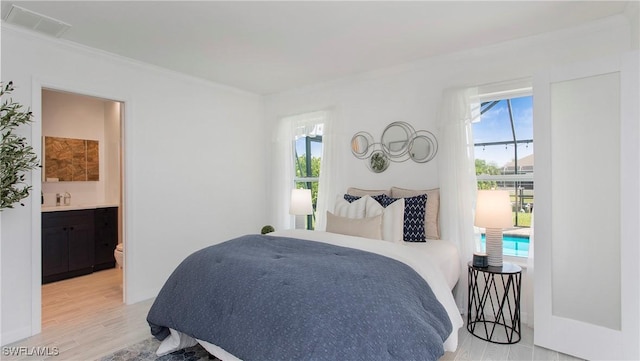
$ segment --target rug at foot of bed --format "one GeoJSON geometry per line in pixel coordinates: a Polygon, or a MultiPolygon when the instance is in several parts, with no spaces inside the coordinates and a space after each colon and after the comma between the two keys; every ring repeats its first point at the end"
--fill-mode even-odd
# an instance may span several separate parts
{"type": "Polygon", "coordinates": [[[155,354],[161,342],[154,338],[150,338],[141,342],[129,346],[99,359],[101,361],[149,361],[153,360],[162,361],[214,361],[219,360],[215,357],[209,354],[203,347],[198,344],[192,347],[187,348],[159,357],[155,354]]]}

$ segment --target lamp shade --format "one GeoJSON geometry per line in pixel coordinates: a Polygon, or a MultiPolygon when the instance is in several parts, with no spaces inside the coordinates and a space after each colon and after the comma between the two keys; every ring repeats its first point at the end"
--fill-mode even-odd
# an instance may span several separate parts
{"type": "Polygon", "coordinates": [[[475,219],[474,224],[479,227],[486,228],[508,228],[513,226],[512,215],[512,210],[509,192],[504,190],[478,190],[477,197],[475,219]]]}
{"type": "Polygon", "coordinates": [[[311,190],[307,189],[293,189],[291,194],[291,198],[290,207],[289,213],[293,215],[308,215],[313,213],[312,201],[311,194],[311,190]]]}

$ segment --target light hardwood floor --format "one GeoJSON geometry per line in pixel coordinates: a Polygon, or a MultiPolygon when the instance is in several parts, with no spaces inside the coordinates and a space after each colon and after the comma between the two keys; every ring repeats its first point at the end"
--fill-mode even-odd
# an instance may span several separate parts
{"type": "Polygon", "coordinates": [[[153,300],[141,302],[133,305],[123,305],[122,286],[122,269],[110,269],[83,276],[44,285],[42,289],[42,332],[25,340],[3,347],[1,360],[80,360],[84,361],[97,359],[112,352],[150,337],[149,327],[145,319],[153,300]],[[26,347],[31,354],[39,352],[50,352],[49,356],[26,355],[24,350],[20,351],[16,347],[26,347]],[[7,348],[21,355],[6,356],[7,348]]]}
{"type": "Polygon", "coordinates": [[[510,345],[496,344],[487,342],[474,336],[466,330],[466,324],[459,331],[459,341],[458,348],[455,353],[448,352],[439,360],[442,361],[500,360],[521,361],[580,361],[580,359],[564,354],[533,345],[533,329],[529,327],[522,325],[522,338],[518,343],[510,345]]]}
{"type": "MultiPolygon", "coordinates": [[[[153,300],[144,301],[133,305],[122,304],[122,271],[118,269],[111,269],[84,276],[45,285],[42,289],[42,333],[11,345],[4,346],[0,358],[4,360],[80,360],[85,361],[94,360],[130,345],[151,337],[145,318],[153,300]],[[43,356],[25,355],[23,350],[20,356],[6,356],[5,350],[18,350],[19,346],[31,351],[35,348],[43,348],[53,353],[59,351],[58,355],[43,356]]],[[[515,345],[498,345],[485,342],[471,335],[462,327],[459,332],[459,346],[457,352],[445,354],[440,361],[449,360],[463,361],[470,360],[578,360],[572,357],[533,345],[533,329],[524,326],[522,340],[515,345]]]]}

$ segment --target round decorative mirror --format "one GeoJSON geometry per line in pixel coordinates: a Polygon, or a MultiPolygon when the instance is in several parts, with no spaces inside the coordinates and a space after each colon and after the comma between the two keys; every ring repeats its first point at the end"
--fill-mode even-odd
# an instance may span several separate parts
{"type": "Polygon", "coordinates": [[[368,158],[373,150],[373,138],[370,133],[366,132],[358,132],[352,137],[351,144],[351,149],[354,156],[359,159],[364,159],[368,158]]]}
{"type": "Polygon", "coordinates": [[[376,173],[380,173],[386,170],[389,166],[390,162],[403,162],[410,159],[418,163],[425,163],[431,161],[437,153],[438,149],[438,143],[434,134],[425,130],[416,131],[408,122],[398,121],[388,125],[384,130],[379,143],[374,143],[373,138],[370,133],[362,131],[355,134],[351,140],[351,150],[356,158],[365,160],[369,169],[376,173]]]}
{"type": "Polygon", "coordinates": [[[378,150],[374,150],[368,162],[368,166],[370,170],[376,173],[380,173],[385,171],[388,167],[390,162],[387,156],[384,151],[378,150]]]}
{"type": "Polygon", "coordinates": [[[415,132],[413,127],[409,124],[405,122],[393,122],[386,127],[382,135],[381,140],[383,150],[387,155],[390,160],[398,162],[408,160],[408,147],[412,134],[415,132]]]}
{"type": "Polygon", "coordinates": [[[437,141],[435,137],[431,132],[422,130],[416,132],[412,138],[409,143],[408,150],[409,157],[413,160],[418,163],[425,163],[433,159],[436,154],[438,149],[438,145],[437,141]]]}

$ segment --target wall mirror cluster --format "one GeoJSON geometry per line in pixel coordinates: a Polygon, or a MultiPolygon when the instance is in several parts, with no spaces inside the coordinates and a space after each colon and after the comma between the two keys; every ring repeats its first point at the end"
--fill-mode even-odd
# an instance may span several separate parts
{"type": "Polygon", "coordinates": [[[44,168],[43,177],[45,182],[58,181],[99,181],[99,142],[96,140],[88,140],[45,136],[43,150],[44,168]]]}
{"type": "Polygon", "coordinates": [[[370,170],[376,173],[384,172],[389,166],[390,162],[403,162],[409,160],[419,163],[426,163],[433,159],[437,153],[438,149],[438,145],[437,140],[433,133],[425,130],[416,130],[407,122],[398,121],[390,124],[385,128],[379,142],[375,142],[373,136],[369,133],[364,131],[358,132],[352,137],[351,144],[351,148],[352,152],[356,158],[365,160],[367,165],[370,170]]]}

